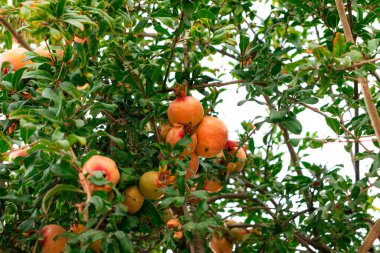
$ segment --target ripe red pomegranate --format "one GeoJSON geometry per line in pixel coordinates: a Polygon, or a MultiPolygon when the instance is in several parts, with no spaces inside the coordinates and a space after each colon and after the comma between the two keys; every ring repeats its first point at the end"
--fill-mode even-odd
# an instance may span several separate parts
{"type": "Polygon", "coordinates": [[[188,144],[182,152],[181,155],[182,155],[186,156],[191,154],[195,149],[197,144],[197,138],[195,133],[194,128],[191,127],[191,123],[190,125],[186,124],[185,126],[179,126],[171,128],[166,137],[166,142],[170,144],[173,147],[179,141],[187,134],[191,135],[192,142],[188,144]]]}
{"type": "Polygon", "coordinates": [[[41,241],[40,240],[41,248],[41,253],[59,253],[64,251],[66,246],[67,241],[67,237],[57,237],[60,235],[66,232],[66,230],[62,227],[58,225],[54,224],[48,224],[50,225],[46,225],[42,228],[41,233],[43,237],[41,241]],[[56,235],[57,239],[55,240],[56,235]]]}
{"type": "Polygon", "coordinates": [[[219,119],[215,117],[209,116],[205,116],[197,128],[196,131],[198,141],[196,149],[196,153],[200,156],[202,156],[206,158],[210,158],[215,156],[220,153],[223,149],[227,141],[228,137],[228,131],[224,123],[219,119]]]}
{"type": "Polygon", "coordinates": [[[191,96],[186,95],[185,87],[180,86],[175,90],[176,99],[170,103],[167,114],[168,114],[168,119],[171,124],[179,124],[183,125],[191,122],[193,126],[197,126],[202,119],[204,115],[203,107],[199,100],[191,96]]]}

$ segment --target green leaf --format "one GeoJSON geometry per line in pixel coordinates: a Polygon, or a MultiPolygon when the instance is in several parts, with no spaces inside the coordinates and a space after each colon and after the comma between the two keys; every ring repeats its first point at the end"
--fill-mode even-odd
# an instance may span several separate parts
{"type": "Polygon", "coordinates": [[[368,48],[370,52],[375,51],[379,46],[380,39],[371,39],[373,40],[369,40],[368,43],[368,48]]]}
{"type": "Polygon", "coordinates": [[[273,109],[274,110],[271,110],[269,117],[270,122],[273,123],[278,123],[283,121],[286,120],[287,117],[286,116],[287,113],[286,110],[282,110],[278,111],[273,109]]]}
{"type": "Polygon", "coordinates": [[[213,13],[210,11],[206,9],[201,9],[199,10],[195,13],[193,15],[193,19],[196,20],[201,18],[212,19],[217,19],[217,18],[214,13],[213,13]]]}
{"type": "Polygon", "coordinates": [[[337,119],[329,117],[325,117],[325,120],[327,124],[336,134],[340,134],[341,130],[339,121],[337,119]]]}
{"type": "Polygon", "coordinates": [[[240,39],[239,46],[241,55],[244,55],[246,51],[247,47],[248,48],[250,40],[250,38],[242,34],[240,34],[240,39]]]}
{"type": "Polygon", "coordinates": [[[133,243],[132,242],[130,238],[122,231],[116,231],[116,232],[112,234],[118,239],[119,246],[120,248],[120,252],[133,253],[135,252],[133,243]]]}
{"type": "Polygon", "coordinates": [[[50,171],[56,175],[67,179],[78,180],[78,174],[70,165],[66,164],[54,164],[50,169],[50,171]]]}
{"type": "Polygon", "coordinates": [[[46,193],[43,198],[42,203],[42,209],[46,215],[48,211],[47,209],[48,201],[53,195],[54,195],[59,192],[66,191],[79,193],[83,193],[83,191],[72,185],[63,184],[59,184],[55,186],[48,191],[46,193]]]}
{"type": "Polygon", "coordinates": [[[81,97],[81,93],[74,85],[74,84],[65,81],[65,82],[60,83],[59,88],[63,90],[73,97],[73,98],[80,99],[81,97]]]}
{"type": "Polygon", "coordinates": [[[302,131],[302,126],[301,124],[296,118],[292,117],[288,117],[286,120],[281,123],[284,127],[292,133],[296,134],[300,134],[302,131]]]}
{"type": "Polygon", "coordinates": [[[292,146],[297,147],[302,139],[298,138],[291,138],[289,141],[292,146]]]}
{"type": "Polygon", "coordinates": [[[166,9],[158,9],[158,10],[150,15],[152,17],[174,17],[172,13],[168,12],[170,11],[166,9]]]}
{"type": "Polygon", "coordinates": [[[139,216],[146,216],[150,218],[151,218],[152,224],[157,227],[160,227],[162,224],[163,223],[161,217],[159,213],[155,207],[150,200],[145,199],[141,208],[139,212],[138,213],[139,216]]]}
{"type": "Polygon", "coordinates": [[[204,200],[202,200],[198,203],[197,208],[194,214],[194,219],[195,221],[199,220],[202,216],[209,208],[208,204],[207,204],[206,200],[202,199],[204,200]]]}

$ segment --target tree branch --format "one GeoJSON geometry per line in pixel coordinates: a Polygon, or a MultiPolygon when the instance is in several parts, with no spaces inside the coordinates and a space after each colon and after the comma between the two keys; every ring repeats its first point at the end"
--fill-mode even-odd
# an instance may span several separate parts
{"type": "MultiPolygon", "coordinates": [[[[377,140],[380,140],[380,119],[375,106],[372,100],[372,97],[368,86],[368,82],[367,78],[359,77],[358,79],[360,84],[362,88],[362,92],[364,96],[364,99],[369,116],[373,127],[377,137],[377,140]]],[[[355,43],[354,39],[352,35],[351,29],[349,24],[345,13],[345,9],[343,4],[343,0],[335,0],[338,12],[343,28],[346,39],[348,42],[355,43]]]]}
{"type": "Polygon", "coordinates": [[[179,19],[180,21],[177,28],[175,33],[176,33],[172,43],[171,50],[168,62],[168,66],[166,72],[162,85],[162,91],[166,91],[167,90],[167,86],[166,83],[168,79],[170,71],[171,64],[173,60],[175,48],[177,43],[179,39],[181,27],[183,22],[184,13],[182,12],[180,15],[179,19]]]}
{"type": "Polygon", "coordinates": [[[353,64],[349,66],[338,68],[337,71],[341,71],[353,69],[357,68],[369,63],[374,63],[380,60],[380,58],[374,58],[372,59],[366,60],[353,64]]]}
{"type": "Polygon", "coordinates": [[[297,240],[305,242],[313,247],[323,253],[330,253],[331,251],[331,249],[325,245],[321,243],[318,241],[312,239],[306,236],[302,235],[299,232],[294,234],[297,239],[297,240]]]}
{"type": "Polygon", "coordinates": [[[358,250],[357,253],[364,253],[368,252],[371,247],[376,239],[380,236],[380,219],[378,219],[374,225],[372,227],[365,238],[364,241],[361,246],[358,250]]]}
{"type": "Polygon", "coordinates": [[[0,17],[0,23],[9,31],[22,47],[23,47],[29,51],[33,51],[33,50],[27,42],[12,26],[1,14],[0,17]]]}

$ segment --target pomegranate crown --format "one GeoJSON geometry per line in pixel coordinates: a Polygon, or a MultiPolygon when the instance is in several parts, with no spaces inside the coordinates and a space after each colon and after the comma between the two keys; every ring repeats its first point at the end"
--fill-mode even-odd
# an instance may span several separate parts
{"type": "Polygon", "coordinates": [[[165,165],[163,169],[160,165],[159,167],[158,176],[159,185],[160,183],[161,187],[165,187],[170,184],[173,184],[175,181],[176,177],[171,175],[172,173],[172,171],[167,169],[167,165],[165,165]]]}
{"type": "Polygon", "coordinates": [[[178,98],[182,98],[187,96],[187,85],[185,84],[179,84],[174,87],[174,93],[177,99],[178,98]]]}
{"type": "Polygon", "coordinates": [[[195,133],[196,127],[195,128],[192,124],[192,122],[188,122],[190,123],[185,124],[183,128],[183,130],[185,134],[189,134],[191,136],[195,133]]]}

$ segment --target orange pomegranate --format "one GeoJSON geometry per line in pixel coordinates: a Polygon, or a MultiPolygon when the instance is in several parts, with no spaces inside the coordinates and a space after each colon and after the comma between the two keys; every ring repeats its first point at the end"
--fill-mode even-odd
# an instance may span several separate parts
{"type": "MultiPolygon", "coordinates": [[[[108,182],[112,182],[115,186],[117,185],[120,179],[120,174],[116,164],[113,160],[107,157],[102,156],[98,155],[94,155],[88,160],[86,162],[83,167],[83,174],[87,174],[88,173],[91,178],[92,174],[90,173],[97,171],[103,173],[104,177],[108,182]]],[[[91,189],[94,190],[102,190],[108,192],[112,190],[112,189],[109,185],[99,186],[95,185],[91,185],[91,189]]]]}
{"type": "Polygon", "coordinates": [[[183,236],[183,232],[181,230],[179,231],[175,231],[173,237],[176,239],[180,240],[183,236]]]}
{"type": "MultiPolygon", "coordinates": [[[[244,148],[239,148],[238,150],[238,146],[236,142],[228,140],[224,148],[229,155],[232,160],[233,158],[233,161],[227,163],[226,167],[228,173],[232,173],[241,172],[243,168],[245,162],[247,158],[244,148]]],[[[225,158],[223,152],[222,153],[221,151],[220,156],[224,161],[225,158]]]]}
{"type": "Polygon", "coordinates": [[[224,236],[220,236],[216,233],[214,233],[209,244],[210,248],[211,249],[213,253],[232,253],[233,245],[233,243],[224,236]]]}
{"type": "Polygon", "coordinates": [[[179,222],[178,218],[174,218],[170,220],[166,223],[168,228],[176,228],[180,226],[180,222],[179,222]]]}
{"type": "Polygon", "coordinates": [[[241,241],[244,239],[244,235],[248,233],[247,230],[241,227],[230,227],[228,226],[233,225],[238,225],[242,224],[241,222],[237,222],[233,220],[228,220],[226,223],[227,226],[229,227],[229,236],[230,235],[232,240],[235,241],[241,241]]]}
{"type": "Polygon", "coordinates": [[[172,210],[169,208],[167,209],[165,209],[162,213],[161,217],[164,222],[166,223],[173,218],[174,214],[172,210]]]}
{"type": "Polygon", "coordinates": [[[228,137],[228,131],[226,127],[223,122],[219,119],[215,117],[209,116],[205,116],[197,128],[196,131],[198,142],[197,141],[196,153],[200,156],[202,156],[206,158],[210,158],[215,156],[221,152],[225,145],[227,141],[228,137]]]}
{"type": "MultiPolygon", "coordinates": [[[[85,229],[85,225],[81,224],[73,224],[75,225],[71,226],[70,231],[71,231],[77,234],[81,234],[83,233],[85,229]]],[[[97,240],[89,245],[89,249],[93,250],[94,252],[99,253],[101,252],[101,240],[97,240]]]]}
{"type": "Polygon", "coordinates": [[[180,124],[184,125],[190,123],[194,126],[197,126],[201,121],[204,115],[203,107],[199,100],[191,96],[186,96],[185,86],[178,86],[175,91],[176,99],[169,104],[167,115],[168,113],[168,119],[171,124],[180,124]]]}
{"type": "Polygon", "coordinates": [[[204,179],[203,189],[207,191],[209,193],[215,193],[220,191],[223,187],[220,180],[216,179],[206,179],[205,181],[204,179]]]}
{"type": "MultiPolygon", "coordinates": [[[[189,162],[189,167],[186,168],[187,173],[185,177],[185,179],[187,179],[194,176],[196,174],[199,167],[199,158],[198,156],[194,151],[191,155],[190,164],[189,162]]],[[[182,157],[178,159],[185,159],[182,157]]]]}
{"type": "Polygon", "coordinates": [[[125,199],[123,203],[124,205],[128,207],[128,212],[129,214],[133,214],[139,211],[141,208],[143,204],[144,200],[144,198],[140,192],[138,187],[136,186],[130,186],[125,189],[124,194],[125,199]]]}
{"type": "Polygon", "coordinates": [[[173,147],[179,141],[187,134],[191,135],[192,142],[187,145],[184,149],[181,154],[182,155],[186,156],[191,154],[195,149],[197,144],[197,138],[195,133],[194,128],[191,127],[191,125],[186,125],[184,126],[180,126],[171,128],[166,137],[166,142],[170,144],[173,147]]]}
{"type": "Polygon", "coordinates": [[[60,237],[58,236],[66,232],[66,230],[62,227],[58,225],[54,224],[50,224],[44,226],[41,231],[42,236],[43,236],[41,241],[40,239],[41,249],[41,253],[60,253],[64,251],[66,246],[67,241],[67,237],[60,237]]]}
{"type": "MultiPolygon", "coordinates": [[[[15,48],[13,49],[7,50],[3,52],[0,56],[0,68],[3,63],[7,62],[13,66],[13,70],[17,70],[27,65],[32,63],[30,60],[26,61],[24,61],[26,57],[25,53],[29,51],[23,48],[15,48]]],[[[8,67],[7,67],[3,69],[4,74],[7,74],[8,70],[8,67]]]]}

